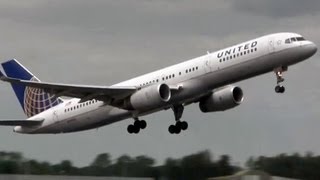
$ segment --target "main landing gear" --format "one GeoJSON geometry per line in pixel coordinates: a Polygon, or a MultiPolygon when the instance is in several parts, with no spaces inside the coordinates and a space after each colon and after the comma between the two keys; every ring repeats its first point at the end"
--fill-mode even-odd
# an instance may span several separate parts
{"type": "Polygon", "coordinates": [[[177,106],[173,106],[172,109],[173,110],[176,122],[175,125],[170,125],[168,129],[168,131],[172,134],[178,134],[182,131],[180,130],[186,130],[188,127],[188,123],[184,121],[180,121],[181,118],[183,113],[184,108],[183,105],[175,105],[177,106]]]}
{"type": "Polygon", "coordinates": [[[139,120],[138,118],[134,118],[135,121],[134,124],[132,124],[128,125],[127,129],[128,133],[133,134],[131,133],[138,134],[140,131],[140,129],[145,129],[147,126],[147,124],[145,120],[139,120]]]}
{"type": "Polygon", "coordinates": [[[276,68],[274,71],[276,75],[277,79],[277,86],[275,88],[275,92],[278,93],[284,93],[285,91],[285,87],[281,85],[282,84],[280,83],[284,81],[283,74],[284,71],[287,71],[287,67],[278,67],[280,68],[276,68]]]}

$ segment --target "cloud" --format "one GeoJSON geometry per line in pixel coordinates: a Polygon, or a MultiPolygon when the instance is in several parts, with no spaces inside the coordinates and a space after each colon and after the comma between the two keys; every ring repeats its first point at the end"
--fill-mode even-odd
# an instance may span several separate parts
{"type": "Polygon", "coordinates": [[[282,18],[296,16],[315,14],[319,13],[320,9],[320,1],[318,0],[308,0],[304,1],[298,0],[266,0],[268,1],[262,0],[236,0],[233,5],[234,5],[235,10],[252,13],[253,15],[262,16],[267,16],[273,18],[282,18]]]}

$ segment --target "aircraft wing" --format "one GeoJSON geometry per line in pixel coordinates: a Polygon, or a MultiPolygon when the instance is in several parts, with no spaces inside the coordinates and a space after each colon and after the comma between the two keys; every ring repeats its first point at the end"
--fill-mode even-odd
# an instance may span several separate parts
{"type": "Polygon", "coordinates": [[[80,98],[82,102],[93,99],[95,99],[107,102],[111,100],[117,100],[122,99],[128,96],[137,91],[137,87],[131,87],[109,86],[96,86],[68,84],[56,83],[39,82],[19,79],[7,77],[0,71],[0,80],[15,84],[19,84],[24,85],[30,87],[42,89],[48,93],[53,94],[57,97],[63,96],[67,96],[71,97],[80,98]]]}
{"type": "Polygon", "coordinates": [[[34,126],[39,125],[44,121],[42,120],[0,120],[0,125],[3,126],[34,126]]]}

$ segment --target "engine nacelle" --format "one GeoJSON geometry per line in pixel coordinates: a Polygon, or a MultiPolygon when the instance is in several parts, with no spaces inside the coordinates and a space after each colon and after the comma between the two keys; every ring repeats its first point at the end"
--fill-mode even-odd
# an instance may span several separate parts
{"type": "Polygon", "coordinates": [[[161,107],[162,106],[171,99],[171,92],[169,86],[166,84],[156,84],[158,85],[153,85],[142,89],[138,91],[131,95],[131,96],[128,100],[127,105],[130,109],[141,110],[148,110],[161,107]]]}
{"type": "Polygon", "coordinates": [[[205,113],[208,112],[222,111],[233,108],[241,104],[243,100],[243,92],[241,88],[236,86],[227,86],[227,87],[214,91],[211,95],[201,100],[200,101],[199,106],[201,111],[205,113]]]}

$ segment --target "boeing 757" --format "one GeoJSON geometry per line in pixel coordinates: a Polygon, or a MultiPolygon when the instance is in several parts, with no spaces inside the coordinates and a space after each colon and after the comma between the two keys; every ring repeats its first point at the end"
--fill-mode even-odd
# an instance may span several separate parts
{"type": "Polygon", "coordinates": [[[127,132],[136,134],[147,126],[146,121],[139,119],[146,115],[163,110],[172,109],[175,117],[175,123],[169,126],[168,130],[172,134],[178,134],[188,128],[188,122],[180,120],[184,110],[184,106],[197,103],[203,113],[223,111],[236,107],[243,102],[244,94],[241,88],[231,84],[269,72],[274,72],[276,79],[275,93],[285,93],[283,72],[287,71],[290,66],[307,59],[316,53],[317,48],[314,43],[295,33],[277,33],[264,36],[251,40],[214,52],[156,71],[110,86],[101,86],[83,85],[42,82],[15,59],[2,63],[4,72],[0,72],[0,79],[11,84],[14,91],[24,112],[28,118],[22,119],[0,121],[0,125],[15,126],[13,132],[29,134],[50,134],[74,132],[96,128],[130,118],[134,120],[127,128],[127,132]]]}

